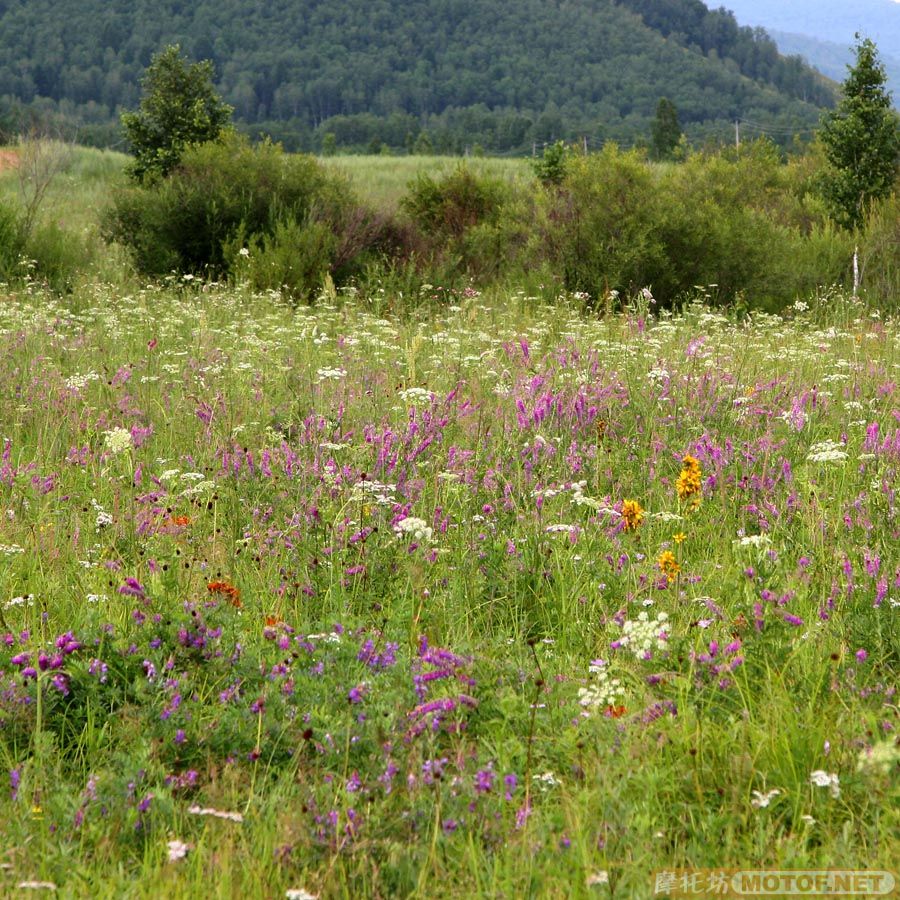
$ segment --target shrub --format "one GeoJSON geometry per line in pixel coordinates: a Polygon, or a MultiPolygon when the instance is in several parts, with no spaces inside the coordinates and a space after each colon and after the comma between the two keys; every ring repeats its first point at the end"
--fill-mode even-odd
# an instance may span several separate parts
{"type": "Polygon", "coordinates": [[[541,157],[533,162],[532,166],[537,179],[546,186],[560,184],[565,177],[567,164],[572,155],[572,150],[561,140],[548,145],[544,149],[541,157]]]}
{"type": "Polygon", "coordinates": [[[173,271],[205,274],[216,278],[230,274],[240,247],[252,248],[254,261],[248,272],[254,285],[272,287],[280,272],[294,295],[305,294],[314,286],[307,282],[329,270],[343,277],[362,264],[360,258],[368,252],[377,253],[388,229],[385,223],[358,206],[346,181],[327,171],[311,156],[285,154],[279,146],[268,142],[253,147],[243,138],[233,134],[226,141],[189,148],[169,177],[145,186],[132,186],[119,189],[103,226],[107,239],[119,241],[129,249],[140,272],[157,277],[173,271]]]}
{"type": "Polygon", "coordinates": [[[401,208],[423,232],[436,238],[460,239],[471,226],[497,220],[508,191],[506,185],[498,179],[487,176],[479,176],[462,164],[438,179],[421,173],[410,187],[409,194],[401,200],[401,208]]]}
{"type": "Polygon", "coordinates": [[[896,194],[892,194],[886,201],[874,208],[869,220],[859,251],[861,285],[868,297],[883,310],[896,313],[900,305],[900,203],[896,194]]]}
{"type": "Polygon", "coordinates": [[[236,252],[246,260],[240,274],[255,290],[279,290],[296,299],[305,299],[313,289],[322,284],[336,251],[336,238],[330,229],[322,223],[313,221],[299,222],[292,218],[277,223],[272,233],[259,235],[248,242],[248,246],[238,248],[236,252]]]}
{"type": "Polygon", "coordinates": [[[515,194],[511,185],[499,178],[477,174],[462,163],[449,173],[437,177],[421,174],[410,186],[408,195],[402,199],[400,205],[416,235],[413,243],[423,264],[449,278],[462,275],[479,278],[495,277],[501,269],[512,264],[518,247],[524,245],[526,224],[520,214],[523,198],[515,194]]]}
{"type": "Polygon", "coordinates": [[[600,154],[570,159],[565,176],[558,189],[547,195],[535,253],[545,255],[563,277],[565,287],[571,291],[586,292],[596,299],[604,297],[609,289],[629,292],[652,283],[664,264],[664,250],[660,242],[657,226],[659,201],[653,174],[637,151],[623,153],[614,145],[607,145],[600,154]]]}
{"type": "Polygon", "coordinates": [[[679,166],[649,167],[638,152],[623,153],[611,145],[594,156],[573,158],[558,190],[544,194],[544,217],[531,258],[545,257],[564,279],[565,287],[601,299],[610,289],[626,295],[648,285],[659,302],[669,306],[703,286],[711,299],[730,303],[739,293],[749,305],[775,309],[840,278],[848,259],[846,242],[829,227],[822,209],[808,202],[801,174],[783,165],[770,144],[750,145],[740,156],[695,154],[679,166]]]}

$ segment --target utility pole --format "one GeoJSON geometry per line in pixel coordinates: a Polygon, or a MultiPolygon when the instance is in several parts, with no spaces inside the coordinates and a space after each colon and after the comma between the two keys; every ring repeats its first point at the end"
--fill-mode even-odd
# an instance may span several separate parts
{"type": "Polygon", "coordinates": [[[740,130],[739,132],[740,121],[735,119],[735,141],[736,149],[739,150],[740,148],[740,130]]]}
{"type": "Polygon", "coordinates": [[[588,156],[588,141],[587,136],[583,136],[583,146],[584,156],[588,156]]]}

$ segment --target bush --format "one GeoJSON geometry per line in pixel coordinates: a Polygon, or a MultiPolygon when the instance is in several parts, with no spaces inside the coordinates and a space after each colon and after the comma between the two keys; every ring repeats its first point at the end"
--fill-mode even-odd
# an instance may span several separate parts
{"type": "Polygon", "coordinates": [[[441,239],[460,239],[471,226],[497,220],[508,192],[507,186],[499,179],[476,175],[464,165],[459,165],[450,173],[437,179],[421,173],[410,187],[409,194],[401,200],[401,208],[422,231],[431,236],[441,239]]]}
{"type": "Polygon", "coordinates": [[[774,148],[763,142],[748,146],[740,156],[695,154],[680,166],[649,167],[638,152],[622,153],[612,145],[594,156],[572,158],[560,187],[544,194],[544,219],[532,259],[544,252],[551,266],[562,273],[566,289],[586,292],[599,301],[610,289],[625,295],[649,285],[657,301],[670,306],[702,285],[713,300],[729,303],[739,294],[750,305],[776,310],[813,291],[818,286],[840,280],[848,259],[846,242],[829,226],[822,210],[808,203],[801,174],[782,164],[774,148]]]}
{"type": "Polygon", "coordinates": [[[187,150],[169,177],[145,186],[120,188],[103,225],[106,238],[126,245],[141,273],[157,277],[175,271],[223,278],[231,273],[239,248],[252,249],[253,264],[245,268],[256,286],[273,287],[279,271],[294,295],[307,294],[317,285],[309,281],[329,271],[343,278],[360,266],[365,253],[378,253],[382,241],[390,242],[385,223],[358,205],[346,181],[326,171],[312,156],[288,155],[271,142],[252,147],[243,137],[233,135],[223,142],[204,144],[187,150]]]}
{"type": "Polygon", "coordinates": [[[895,193],[886,200],[873,208],[859,251],[861,285],[867,296],[882,310],[896,313],[900,307],[900,201],[895,193]]]}
{"type": "Polygon", "coordinates": [[[653,282],[664,267],[665,257],[658,230],[659,199],[653,173],[638,152],[623,153],[614,145],[607,145],[600,154],[570,159],[563,179],[556,190],[544,195],[544,208],[534,255],[546,255],[552,266],[561,273],[566,289],[586,293],[597,299],[603,298],[609,290],[631,292],[653,282]]]}
{"type": "Polygon", "coordinates": [[[240,273],[242,279],[256,290],[280,290],[294,298],[303,299],[316,287],[321,285],[330,270],[330,261],[335,257],[336,237],[325,224],[313,221],[302,223],[292,219],[287,219],[276,224],[273,233],[255,237],[237,249],[238,256],[243,258],[240,273]]]}
{"type": "Polygon", "coordinates": [[[447,278],[462,276],[481,278],[495,277],[501,269],[514,263],[517,248],[524,246],[527,226],[520,215],[523,199],[515,194],[511,186],[501,179],[475,173],[462,163],[452,171],[437,178],[422,173],[410,186],[408,195],[402,199],[400,205],[416,236],[413,245],[423,264],[447,278]]]}

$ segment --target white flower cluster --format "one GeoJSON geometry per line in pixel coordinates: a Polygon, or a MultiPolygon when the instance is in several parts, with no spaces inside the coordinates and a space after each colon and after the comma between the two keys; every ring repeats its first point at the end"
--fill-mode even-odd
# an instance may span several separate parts
{"type": "Polygon", "coordinates": [[[812,446],[807,456],[807,461],[819,463],[840,462],[848,459],[848,455],[844,449],[844,445],[838,442],[828,440],[812,446]]]}
{"type": "Polygon", "coordinates": [[[772,543],[771,538],[765,534],[749,535],[742,536],[733,542],[733,546],[739,549],[755,551],[762,556],[772,543]]]}
{"type": "Polygon", "coordinates": [[[590,671],[593,676],[592,682],[586,687],[580,688],[578,693],[580,706],[593,710],[599,709],[604,710],[611,706],[615,706],[620,698],[624,697],[625,691],[620,679],[611,677],[608,668],[604,665],[591,664],[590,671]]]}
{"type": "Polygon", "coordinates": [[[750,802],[751,806],[756,809],[767,808],[775,797],[781,794],[780,790],[776,788],[764,793],[756,789],[752,791],[753,797],[750,802]]]}
{"type": "Polygon", "coordinates": [[[13,555],[25,552],[23,547],[15,544],[10,545],[0,544],[0,554],[5,555],[13,555]]]}
{"type": "Polygon", "coordinates": [[[341,368],[328,368],[327,367],[317,369],[318,383],[327,380],[340,380],[346,377],[347,371],[341,368]]]}
{"type": "Polygon", "coordinates": [[[829,788],[832,797],[836,799],[840,796],[839,776],[835,773],[829,773],[823,770],[814,770],[810,775],[810,781],[815,786],[829,788]]]}
{"type": "Polygon", "coordinates": [[[111,454],[116,455],[127,451],[131,449],[133,445],[131,432],[126,429],[118,427],[104,432],[104,443],[106,448],[111,454]]]}
{"type": "Polygon", "coordinates": [[[208,480],[198,481],[191,486],[180,492],[179,497],[186,498],[204,494],[214,489],[216,485],[214,481],[208,480]]]}
{"type": "Polygon", "coordinates": [[[641,612],[636,620],[626,620],[623,624],[623,635],[619,640],[619,644],[628,648],[639,659],[649,659],[654,649],[662,650],[666,649],[668,614],[661,611],[655,619],[650,619],[647,612],[641,612]]]}
{"type": "Polygon", "coordinates": [[[385,506],[389,506],[393,504],[392,494],[397,490],[397,486],[393,484],[382,483],[375,480],[364,480],[356,482],[353,486],[351,498],[356,501],[369,501],[385,506]]]}
{"type": "Polygon", "coordinates": [[[95,525],[96,530],[99,531],[103,528],[113,524],[113,516],[105,510],[93,497],[91,500],[91,504],[96,514],[95,525]]]}
{"type": "Polygon", "coordinates": [[[564,523],[559,523],[550,525],[545,528],[545,532],[549,534],[571,534],[578,531],[578,526],[564,523]]]}
{"type": "Polygon", "coordinates": [[[82,374],[74,374],[66,379],[65,383],[68,388],[74,390],[82,390],[89,382],[99,380],[100,374],[93,372],[82,374]]]}
{"type": "Polygon", "coordinates": [[[429,390],[418,387],[410,387],[399,392],[399,396],[403,401],[417,406],[430,404],[434,398],[434,394],[429,390]]]}
{"type": "Polygon", "coordinates": [[[407,517],[402,519],[394,525],[394,531],[398,538],[410,538],[416,542],[431,541],[433,532],[432,530],[423,519],[415,517],[407,517]]]}

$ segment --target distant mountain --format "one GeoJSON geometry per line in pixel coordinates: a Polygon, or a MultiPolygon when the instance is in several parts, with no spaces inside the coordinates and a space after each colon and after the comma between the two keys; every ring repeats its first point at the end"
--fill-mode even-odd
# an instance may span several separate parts
{"type": "Polygon", "coordinates": [[[328,134],[342,147],[419,146],[454,151],[480,144],[487,152],[519,152],[558,138],[629,143],[648,139],[658,100],[665,96],[676,105],[684,129],[693,140],[728,139],[739,117],[764,123],[788,140],[792,130],[809,130],[834,100],[834,86],[798,59],[781,57],[774,42],[762,31],[740,27],[729,12],[708,9],[701,0],[265,0],[0,0],[0,132],[16,107],[80,123],[82,140],[116,141],[118,113],[139,103],[141,75],[155,52],[176,41],[191,58],[214,61],[220,91],[244,129],[272,134],[294,149],[317,149],[328,134]]]}
{"type": "MultiPolygon", "coordinates": [[[[900,59],[900,3],[889,0],[722,0],[725,5],[742,25],[763,27],[768,30],[806,36],[847,48],[854,43],[854,35],[857,31],[864,37],[871,38],[884,56],[900,59]]],[[[707,6],[716,6],[719,0],[708,0],[707,6]]]]}
{"type": "MultiPolygon", "coordinates": [[[[847,76],[847,66],[852,64],[855,59],[852,48],[846,45],[828,42],[807,35],[790,33],[767,29],[783,54],[801,56],[819,71],[835,81],[842,82],[847,76]]],[[[900,108],[900,59],[886,55],[879,49],[879,57],[884,64],[888,77],[888,88],[892,93],[894,105],[900,108]]]]}

